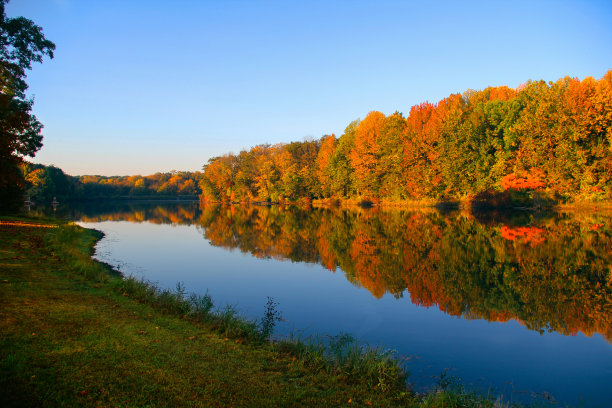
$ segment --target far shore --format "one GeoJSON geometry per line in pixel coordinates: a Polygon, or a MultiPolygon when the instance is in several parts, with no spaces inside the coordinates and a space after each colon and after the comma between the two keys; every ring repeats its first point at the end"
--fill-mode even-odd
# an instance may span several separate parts
{"type": "Polygon", "coordinates": [[[327,199],[307,199],[295,201],[267,201],[263,200],[243,201],[222,201],[210,200],[200,201],[206,204],[225,205],[275,205],[288,206],[293,205],[306,208],[310,207],[317,208],[371,208],[376,207],[386,209],[455,209],[480,211],[485,210],[518,210],[537,211],[541,210],[554,211],[612,211],[612,201],[580,201],[568,203],[549,203],[537,206],[531,205],[497,205],[484,201],[477,202],[470,198],[466,198],[458,200],[436,200],[432,199],[414,200],[400,200],[396,201],[384,200],[374,200],[361,198],[347,199],[329,198],[327,199]]]}

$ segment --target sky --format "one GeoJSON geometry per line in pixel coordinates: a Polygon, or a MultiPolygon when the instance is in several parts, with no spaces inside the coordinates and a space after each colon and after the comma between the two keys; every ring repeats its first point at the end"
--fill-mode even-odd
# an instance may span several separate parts
{"type": "Polygon", "coordinates": [[[435,103],[451,94],[503,85],[514,88],[530,79],[552,81],[567,76],[601,78],[612,66],[612,1],[389,1],[288,1],[102,0],[11,0],[6,9],[8,17],[25,16],[41,26],[46,37],[56,44],[55,58],[35,65],[28,75],[29,95],[35,97],[34,113],[44,125],[44,146],[32,161],[62,168],[68,174],[129,175],[171,171],[197,171],[211,158],[266,143],[287,143],[334,133],[339,137],[351,121],[365,117],[369,111],[409,113],[411,106],[427,101],[435,103]]]}

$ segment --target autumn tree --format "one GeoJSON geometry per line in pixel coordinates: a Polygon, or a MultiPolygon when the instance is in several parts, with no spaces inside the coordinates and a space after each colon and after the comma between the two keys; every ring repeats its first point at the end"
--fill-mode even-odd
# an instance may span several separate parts
{"type": "Polygon", "coordinates": [[[520,114],[522,105],[516,101],[515,92],[507,87],[491,87],[481,91],[468,90],[462,95],[460,109],[446,118],[440,132],[438,155],[445,196],[455,198],[472,197],[482,192],[495,190],[501,177],[508,172],[510,152],[514,147],[515,133],[512,127],[520,114]]]}
{"type": "Polygon", "coordinates": [[[26,193],[32,201],[50,203],[54,197],[61,201],[63,201],[74,198],[74,193],[77,186],[77,179],[67,175],[60,169],[54,166],[46,166],[39,164],[32,164],[25,161],[21,166],[21,170],[25,179],[26,193]]]}
{"type": "Polygon", "coordinates": [[[302,178],[298,168],[298,164],[294,159],[293,155],[287,150],[286,145],[278,145],[272,155],[275,169],[276,168],[279,173],[279,179],[275,186],[274,198],[280,201],[293,201],[299,199],[302,178]]]}
{"type": "Polygon", "coordinates": [[[569,77],[554,84],[543,81],[530,81],[522,87],[517,97],[523,108],[519,117],[513,127],[517,135],[516,141],[518,145],[512,160],[512,173],[520,173],[533,168],[538,168],[546,173],[551,183],[558,184],[559,190],[575,190],[576,186],[574,177],[568,179],[565,175],[568,163],[563,163],[566,159],[558,155],[558,142],[563,138],[566,131],[560,124],[563,120],[562,113],[558,108],[569,83],[569,77]]]}
{"type": "Polygon", "coordinates": [[[431,197],[437,198],[444,190],[442,174],[442,163],[440,159],[440,143],[444,126],[450,126],[457,121],[460,116],[464,102],[461,95],[455,94],[435,104],[427,102],[414,106],[406,120],[404,143],[404,186],[408,197],[418,198],[431,197]]]}
{"type": "Polygon", "coordinates": [[[431,174],[433,169],[434,153],[437,145],[439,133],[439,123],[431,117],[435,113],[435,106],[430,103],[426,102],[419,105],[413,106],[406,121],[405,134],[403,139],[404,147],[404,181],[403,185],[406,191],[407,196],[413,198],[421,198],[426,195],[426,189],[431,180],[431,174]]]}
{"type": "Polygon", "coordinates": [[[228,154],[221,157],[211,158],[208,165],[204,166],[204,173],[205,177],[200,183],[200,187],[206,199],[216,201],[230,201],[233,197],[234,176],[237,169],[237,161],[234,155],[228,154]]]}
{"type": "Polygon", "coordinates": [[[371,112],[361,121],[352,121],[340,137],[325,136],[320,139],[273,145],[261,145],[223,159],[217,158],[210,161],[201,185],[205,195],[223,201],[231,196],[240,201],[264,200],[290,202],[321,197],[391,199],[473,199],[512,205],[513,194],[505,194],[503,186],[509,176],[520,178],[537,169],[546,185],[536,191],[541,198],[556,200],[582,199],[599,200],[612,198],[612,70],[599,80],[563,78],[555,82],[529,81],[516,89],[500,86],[454,94],[436,103],[426,102],[412,107],[407,117],[397,112],[388,116],[376,111],[371,112]],[[228,168],[226,161],[230,159],[237,162],[228,168]]]}
{"type": "Polygon", "coordinates": [[[257,199],[265,201],[269,201],[277,198],[275,194],[275,186],[280,178],[280,174],[274,163],[271,152],[272,152],[272,148],[268,145],[260,145],[253,148],[255,167],[255,171],[254,184],[257,190],[257,199]]]}
{"type": "Polygon", "coordinates": [[[305,140],[301,142],[293,142],[285,146],[287,150],[292,156],[292,159],[295,164],[295,168],[299,182],[296,199],[300,197],[310,199],[315,197],[319,197],[321,193],[321,187],[318,181],[316,173],[316,161],[319,149],[319,140],[305,140]]]}
{"type": "Polygon", "coordinates": [[[562,157],[561,161],[566,163],[572,173],[580,175],[577,186],[581,194],[588,196],[612,196],[612,190],[610,186],[612,181],[612,155],[610,150],[612,133],[612,71],[609,71],[599,82],[590,76],[581,81],[574,79],[570,80],[561,103],[563,126],[567,133],[567,137],[562,138],[557,149],[557,154],[562,157]]]}
{"type": "Polygon", "coordinates": [[[379,138],[380,132],[384,125],[385,121],[385,115],[377,111],[371,111],[359,124],[355,132],[354,146],[350,154],[350,160],[356,176],[356,186],[360,195],[377,195],[379,184],[377,178],[377,167],[379,164],[380,151],[379,138]]]}
{"type": "Polygon", "coordinates": [[[322,196],[327,197],[331,195],[332,188],[331,190],[333,175],[331,169],[331,162],[336,150],[337,140],[334,134],[323,136],[320,141],[320,146],[315,165],[315,171],[318,182],[320,186],[320,192],[322,196]]]}

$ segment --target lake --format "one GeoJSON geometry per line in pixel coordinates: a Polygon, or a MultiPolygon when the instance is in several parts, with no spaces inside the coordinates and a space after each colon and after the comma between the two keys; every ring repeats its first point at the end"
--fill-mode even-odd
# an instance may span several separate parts
{"type": "Polygon", "coordinates": [[[276,336],[349,333],[367,343],[392,349],[405,358],[412,383],[418,391],[433,387],[443,372],[479,392],[503,395],[504,401],[555,401],[591,407],[612,407],[612,213],[491,212],[475,214],[463,211],[355,209],[303,209],[279,206],[231,206],[205,205],[195,202],[110,202],[59,208],[57,214],[77,221],[83,226],[101,230],[107,235],[97,246],[96,257],[123,271],[173,289],[179,281],[189,292],[210,293],[216,306],[234,305],[246,318],[261,318],[268,296],[278,302],[284,319],[276,329],[276,336]]]}

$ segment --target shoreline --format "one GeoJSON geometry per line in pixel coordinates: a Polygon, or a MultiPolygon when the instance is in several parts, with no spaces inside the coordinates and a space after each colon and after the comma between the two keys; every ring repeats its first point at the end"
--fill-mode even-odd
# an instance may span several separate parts
{"type": "Polygon", "coordinates": [[[365,209],[370,208],[393,209],[428,209],[451,210],[490,211],[582,211],[612,211],[612,201],[589,202],[591,201],[568,203],[554,203],[537,206],[503,205],[493,205],[485,201],[477,202],[471,199],[451,200],[416,200],[390,201],[386,200],[378,201],[372,201],[365,199],[312,199],[314,200],[294,201],[220,201],[200,200],[202,204],[223,205],[237,205],[270,206],[276,205],[283,206],[297,206],[303,208],[346,208],[353,209],[358,208],[365,209]]]}
{"type": "MultiPolygon", "coordinates": [[[[112,356],[102,353],[120,365],[129,361],[138,366],[150,366],[158,354],[141,351],[165,344],[187,344],[208,348],[232,344],[232,352],[226,350],[224,360],[208,359],[208,369],[218,374],[230,364],[259,366],[268,362],[284,362],[275,370],[283,379],[300,373],[300,398],[288,391],[271,391],[262,386],[261,367],[240,380],[255,384],[248,391],[262,401],[275,401],[270,405],[313,405],[340,406],[350,403],[367,406],[428,406],[438,400],[464,398],[473,401],[474,405],[493,406],[493,400],[462,390],[438,389],[426,395],[416,394],[409,389],[394,357],[354,343],[344,351],[344,357],[334,360],[321,343],[310,343],[291,338],[272,343],[261,337],[261,326],[239,318],[236,311],[225,316],[211,314],[204,297],[199,297],[200,307],[188,306],[191,301],[178,286],[176,292],[161,290],[147,282],[110,275],[113,268],[91,258],[95,245],[104,234],[56,220],[21,218],[22,225],[0,225],[0,231],[15,247],[32,241],[32,255],[24,257],[16,252],[16,257],[23,266],[18,269],[31,274],[32,287],[14,293],[15,276],[10,269],[2,273],[3,289],[8,291],[2,313],[12,313],[21,320],[17,326],[2,327],[2,333],[18,332],[8,337],[7,349],[35,365],[27,369],[36,379],[45,377],[36,367],[56,354],[34,344],[23,348],[19,344],[28,344],[36,332],[37,339],[47,339],[58,348],[67,342],[83,343],[82,333],[72,333],[70,327],[88,327],[87,332],[100,332],[83,344],[84,350],[106,349],[109,344],[120,342],[124,352],[112,356]],[[72,310],[86,309],[84,314],[61,317],[67,321],[59,327],[34,328],[35,325],[54,326],[55,322],[38,322],[36,316],[53,314],[58,302],[72,310]],[[34,314],[21,311],[23,302],[12,302],[15,296],[36,299],[34,314]],[[145,344],[140,341],[157,332],[162,325],[176,326],[177,330],[166,330],[163,336],[145,344]],[[39,282],[55,282],[64,288],[60,299],[56,287],[38,288],[39,282]],[[90,302],[100,305],[101,315],[89,315],[90,302]],[[52,334],[66,332],[58,344],[52,334]],[[124,325],[143,327],[125,333],[124,325]],[[126,335],[136,344],[124,344],[122,340],[126,335]],[[116,315],[125,308],[134,311],[124,315],[116,315]],[[32,224],[56,225],[56,228],[38,227],[32,224]],[[365,375],[374,367],[378,367],[373,376],[365,375]],[[19,327],[28,327],[28,333],[19,333],[19,327]],[[185,337],[185,332],[201,333],[185,337]],[[32,267],[43,264],[42,271],[32,267]],[[38,262],[31,265],[29,257],[38,262]]],[[[90,372],[87,361],[101,356],[86,351],[73,356],[82,368],[78,376],[91,378],[86,385],[74,378],[71,370],[55,374],[63,391],[56,402],[60,405],[88,401],[91,405],[97,399],[111,397],[96,385],[105,382],[100,375],[115,379],[118,388],[130,386],[113,365],[102,368],[100,374],[90,372]]],[[[184,347],[179,350],[166,350],[181,370],[165,373],[168,377],[184,385],[181,394],[193,393],[192,384],[200,380],[213,381],[192,358],[194,349],[187,354],[184,347]]],[[[24,383],[0,398],[5,400],[43,391],[24,383]]],[[[121,389],[116,389],[126,406],[133,406],[128,399],[143,397],[123,394],[121,389]]],[[[7,378],[21,378],[25,372],[11,370],[7,378]]],[[[277,387],[292,389],[289,383],[277,379],[277,387]]],[[[158,385],[151,384],[156,393],[165,393],[158,385]]],[[[208,399],[208,404],[219,404],[222,400],[208,399]]],[[[55,383],[46,382],[43,387],[56,387],[55,383]]],[[[177,400],[176,406],[190,405],[177,400]]],[[[239,394],[244,390],[232,389],[239,394]]],[[[162,370],[172,369],[161,365],[162,370]]]]}

